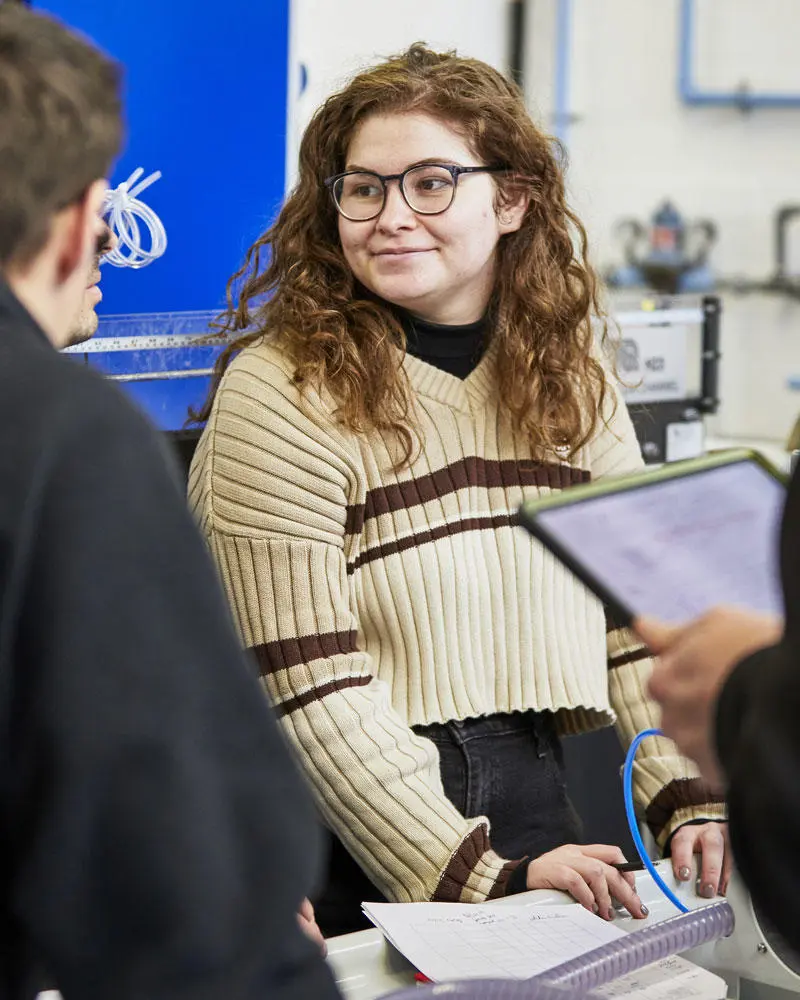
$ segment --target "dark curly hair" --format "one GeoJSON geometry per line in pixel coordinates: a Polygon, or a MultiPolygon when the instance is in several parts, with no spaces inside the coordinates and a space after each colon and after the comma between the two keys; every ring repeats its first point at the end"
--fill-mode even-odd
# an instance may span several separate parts
{"type": "Polygon", "coordinates": [[[400,441],[403,465],[415,450],[409,388],[401,365],[406,340],[396,309],[364,289],[353,276],[339,243],[336,209],[322,180],[343,170],[354,130],[369,116],[408,112],[429,114],[460,133],[484,163],[501,163],[509,169],[497,177],[497,208],[524,192],[529,201],[520,229],[501,238],[497,250],[496,281],[490,305],[502,402],[540,459],[558,449],[577,450],[591,437],[603,415],[608,394],[605,372],[596,352],[593,316],[601,317],[596,274],[588,264],[585,228],[567,205],[557,144],[531,121],[520,89],[484,62],[432,51],[419,42],[405,52],[363,72],[321,106],[306,129],[300,148],[298,183],[285,202],[276,222],[249,250],[244,264],[228,283],[227,309],[214,326],[228,336],[246,330],[220,354],[210,395],[196,419],[207,419],[220,380],[233,354],[267,334],[284,344],[294,363],[299,386],[325,386],[338,405],[338,419],[354,432],[388,431],[400,441]]]}

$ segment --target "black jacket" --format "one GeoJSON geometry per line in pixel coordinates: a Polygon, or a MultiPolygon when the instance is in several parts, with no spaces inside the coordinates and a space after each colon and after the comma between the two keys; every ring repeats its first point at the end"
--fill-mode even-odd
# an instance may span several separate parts
{"type": "Polygon", "coordinates": [[[311,805],[254,677],[242,656],[207,554],[196,532],[158,435],[113,386],[53,348],[5,284],[0,281],[0,1000],[31,996],[33,969],[44,967],[68,1000],[173,1000],[311,1000],[338,996],[325,963],[297,927],[295,912],[317,875],[319,844],[311,805]]]}
{"type": "Polygon", "coordinates": [[[794,949],[800,952],[800,472],[793,477],[785,509],[781,543],[781,568],[787,627],[781,643],[750,656],[737,667],[724,688],[717,709],[717,753],[729,779],[729,813],[731,837],[735,860],[757,907],[794,949]]]}

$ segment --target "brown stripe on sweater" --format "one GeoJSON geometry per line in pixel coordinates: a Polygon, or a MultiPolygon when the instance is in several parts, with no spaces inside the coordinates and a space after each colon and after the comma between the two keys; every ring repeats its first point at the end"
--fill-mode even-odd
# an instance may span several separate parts
{"type": "Polygon", "coordinates": [[[589,471],[557,463],[535,462],[531,460],[491,460],[470,456],[428,474],[412,479],[373,488],[367,492],[365,503],[347,506],[346,533],[360,533],[366,520],[396,511],[416,507],[466,488],[477,487],[488,489],[536,485],[560,490],[591,479],[589,471]]]}
{"type": "Polygon", "coordinates": [[[509,881],[511,874],[525,861],[529,859],[527,857],[522,859],[507,862],[503,867],[499,876],[487,898],[490,900],[505,897],[509,881]]]}
{"type": "Polygon", "coordinates": [[[353,687],[369,686],[373,678],[369,675],[361,675],[341,678],[312,688],[294,697],[274,705],[274,710],[279,718],[305,707],[312,703],[323,699],[334,692],[353,687]]]}
{"type": "Polygon", "coordinates": [[[346,509],[345,534],[353,535],[360,534],[364,525],[366,504],[358,504],[348,505],[346,509]]]}
{"type": "Polygon", "coordinates": [[[362,553],[351,563],[347,563],[347,574],[351,575],[363,565],[449,536],[472,531],[512,526],[519,524],[518,514],[466,518],[446,523],[430,530],[417,533],[404,538],[371,548],[362,553]]]}
{"type": "Polygon", "coordinates": [[[674,779],[662,788],[646,808],[645,817],[654,837],[658,839],[670,822],[675,812],[681,809],[724,803],[724,797],[715,792],[699,777],[674,779]]]}
{"type": "Polygon", "coordinates": [[[647,659],[651,656],[650,650],[645,646],[641,646],[633,650],[615,655],[608,658],[608,669],[613,670],[621,667],[625,665],[647,659]]]}
{"type": "Polygon", "coordinates": [[[259,666],[259,675],[264,677],[303,663],[308,663],[318,659],[329,658],[338,654],[349,654],[355,652],[357,648],[356,642],[357,634],[355,630],[308,635],[261,644],[250,648],[259,666]]]}
{"type": "Polygon", "coordinates": [[[488,831],[485,825],[481,824],[474,829],[461,844],[449,862],[440,879],[435,893],[432,898],[432,902],[459,902],[468,879],[485,853],[490,849],[488,831]]]}

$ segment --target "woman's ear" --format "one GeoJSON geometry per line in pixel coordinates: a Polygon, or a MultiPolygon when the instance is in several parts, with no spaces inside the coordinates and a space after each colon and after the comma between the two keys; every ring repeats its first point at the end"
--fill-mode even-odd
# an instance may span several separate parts
{"type": "Polygon", "coordinates": [[[497,217],[501,235],[508,234],[519,230],[531,199],[530,192],[522,184],[515,184],[513,180],[498,193],[497,217]]]}

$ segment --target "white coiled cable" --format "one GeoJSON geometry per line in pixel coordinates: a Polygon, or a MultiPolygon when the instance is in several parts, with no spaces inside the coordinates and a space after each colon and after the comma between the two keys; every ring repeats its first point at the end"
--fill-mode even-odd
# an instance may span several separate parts
{"type": "Polygon", "coordinates": [[[107,193],[103,213],[107,218],[108,225],[116,237],[117,245],[101,259],[117,267],[141,268],[148,265],[163,255],[168,244],[165,227],[153,209],[138,199],[138,195],[161,177],[161,171],[156,171],[137,184],[144,171],[139,166],[127,180],[107,193]],[[150,250],[142,247],[142,233],[140,221],[146,226],[150,237],[150,250]]]}

